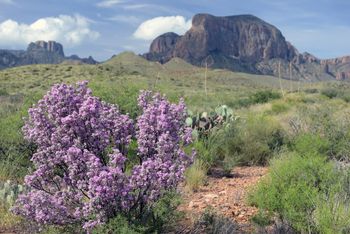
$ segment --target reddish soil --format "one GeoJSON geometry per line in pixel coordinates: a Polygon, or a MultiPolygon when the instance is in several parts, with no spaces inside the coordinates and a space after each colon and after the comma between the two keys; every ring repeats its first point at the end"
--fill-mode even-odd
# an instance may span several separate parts
{"type": "Polygon", "coordinates": [[[183,203],[179,208],[180,211],[184,211],[185,215],[184,222],[188,226],[192,226],[194,223],[200,216],[207,207],[210,207],[218,213],[233,220],[241,226],[245,227],[245,231],[251,231],[253,227],[250,222],[251,217],[257,213],[257,208],[246,205],[246,197],[248,189],[259,181],[268,171],[267,167],[236,167],[232,172],[232,177],[229,178],[225,177],[209,176],[207,184],[195,192],[183,192],[184,201],[183,203]]]}

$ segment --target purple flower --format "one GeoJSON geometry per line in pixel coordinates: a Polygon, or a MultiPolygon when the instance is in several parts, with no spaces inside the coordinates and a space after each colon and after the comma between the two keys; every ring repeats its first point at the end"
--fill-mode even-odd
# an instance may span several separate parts
{"type": "Polygon", "coordinates": [[[191,142],[191,129],[185,127],[186,107],[182,100],[177,104],[170,104],[165,97],[158,94],[153,94],[149,91],[142,91],[138,99],[142,114],[137,119],[137,124],[127,115],[120,114],[117,106],[108,104],[93,96],[91,90],[87,88],[87,82],[79,82],[76,87],[64,84],[55,85],[33,108],[29,109],[29,117],[23,129],[25,138],[37,145],[37,150],[32,158],[35,169],[33,173],[26,176],[25,183],[30,189],[27,193],[20,196],[13,211],[18,214],[42,224],[50,224],[63,225],[75,223],[81,224],[87,231],[120,213],[136,212],[142,212],[142,208],[149,207],[162,196],[165,191],[176,187],[183,178],[185,168],[192,162],[193,156],[189,156],[184,152],[183,147],[191,142]],[[130,171],[126,170],[128,148],[131,141],[135,136],[138,146],[139,163],[133,166],[130,171]]]}

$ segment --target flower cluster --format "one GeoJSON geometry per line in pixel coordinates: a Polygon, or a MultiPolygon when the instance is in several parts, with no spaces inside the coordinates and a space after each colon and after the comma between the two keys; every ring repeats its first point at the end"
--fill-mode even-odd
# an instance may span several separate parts
{"type": "Polygon", "coordinates": [[[51,90],[34,107],[29,110],[29,117],[23,129],[26,139],[33,142],[37,145],[37,150],[32,159],[35,171],[25,178],[26,185],[30,188],[28,192],[20,196],[13,211],[18,214],[42,224],[54,224],[58,225],[75,224],[80,224],[87,230],[119,214],[139,212],[161,197],[164,191],[176,187],[183,177],[184,170],[191,162],[194,155],[190,156],[183,151],[183,147],[191,142],[191,129],[185,128],[186,108],[182,100],[177,104],[170,104],[164,96],[146,91],[142,91],[138,100],[142,113],[135,122],[127,116],[120,113],[117,106],[105,103],[92,95],[91,90],[87,88],[87,82],[80,82],[75,86],[63,84],[53,86],[51,90]],[[128,161],[128,152],[130,141],[135,138],[138,144],[138,153],[139,162],[133,165],[129,172],[126,168],[128,161]]]}

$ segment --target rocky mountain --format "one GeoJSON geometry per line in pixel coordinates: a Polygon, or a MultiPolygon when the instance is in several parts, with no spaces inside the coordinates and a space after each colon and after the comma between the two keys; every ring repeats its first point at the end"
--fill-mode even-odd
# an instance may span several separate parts
{"type": "Polygon", "coordinates": [[[304,80],[313,80],[350,79],[350,57],[322,60],[308,53],[299,53],[297,49],[285,39],[280,30],[274,26],[252,15],[243,15],[220,17],[207,14],[196,14],[192,20],[192,27],[182,36],[170,32],[162,35],[154,39],[150,46],[150,51],[142,56],[149,60],[165,63],[175,57],[179,57],[192,64],[198,66],[204,66],[227,69],[234,71],[280,76],[287,79],[304,80]]]}
{"type": "Polygon", "coordinates": [[[25,65],[36,64],[58,64],[64,61],[71,61],[90,64],[96,64],[97,62],[91,56],[88,58],[81,58],[76,55],[69,56],[65,56],[64,52],[63,47],[60,43],[53,41],[37,41],[29,44],[26,50],[0,50],[0,69],[25,65]]]}

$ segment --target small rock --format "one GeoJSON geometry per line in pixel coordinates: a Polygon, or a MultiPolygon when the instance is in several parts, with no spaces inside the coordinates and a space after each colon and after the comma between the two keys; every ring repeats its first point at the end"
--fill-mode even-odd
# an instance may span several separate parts
{"type": "Polygon", "coordinates": [[[214,194],[208,194],[204,196],[205,198],[210,199],[214,199],[218,198],[218,195],[214,194]]]}
{"type": "Polygon", "coordinates": [[[190,201],[189,206],[188,206],[190,209],[199,207],[199,205],[194,203],[193,201],[190,201]]]}
{"type": "Polygon", "coordinates": [[[226,190],[222,190],[224,191],[219,192],[219,195],[226,195],[226,190]]]}

